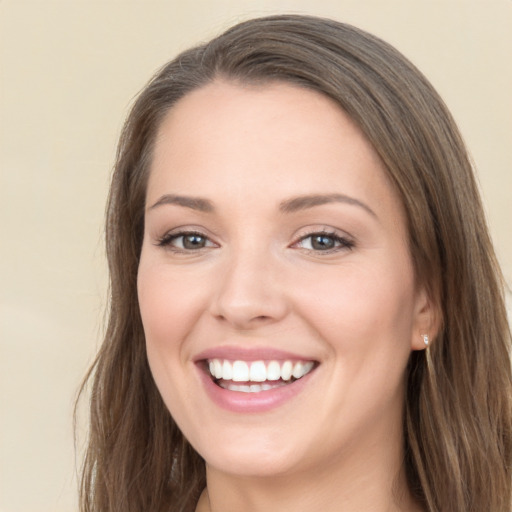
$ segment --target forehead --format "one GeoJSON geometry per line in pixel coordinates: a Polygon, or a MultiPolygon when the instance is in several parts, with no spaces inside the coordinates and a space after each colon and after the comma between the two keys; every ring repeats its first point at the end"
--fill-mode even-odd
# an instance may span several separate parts
{"type": "MultiPolygon", "coordinates": [[[[362,133],[351,119],[334,100],[316,91],[285,82],[272,82],[261,84],[248,84],[217,80],[185,95],[169,111],[158,129],[157,144],[168,135],[177,136],[180,131],[186,131],[188,136],[193,131],[197,136],[202,129],[218,128],[207,135],[212,142],[219,129],[229,124],[237,123],[238,133],[247,135],[252,129],[252,135],[277,134],[282,141],[286,131],[291,136],[300,136],[311,137],[314,131],[321,132],[323,137],[330,131],[333,136],[365,139],[362,133]]],[[[368,150],[374,150],[368,142],[368,150]]]]}
{"type": "Polygon", "coordinates": [[[285,83],[274,83],[262,85],[242,85],[219,81],[196,90],[184,97],[168,112],[159,129],[155,144],[148,188],[148,200],[155,199],[159,193],[192,193],[204,196],[216,191],[227,197],[232,193],[254,195],[261,192],[269,198],[273,195],[292,195],[334,192],[367,196],[373,201],[388,201],[394,193],[384,166],[373,147],[355,124],[334,100],[314,91],[285,83]]]}

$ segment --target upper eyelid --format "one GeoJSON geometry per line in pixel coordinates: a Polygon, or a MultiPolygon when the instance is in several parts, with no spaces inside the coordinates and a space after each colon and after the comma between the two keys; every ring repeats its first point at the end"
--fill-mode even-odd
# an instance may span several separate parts
{"type": "Polygon", "coordinates": [[[185,225],[172,228],[165,231],[163,235],[159,235],[155,232],[154,239],[162,239],[168,237],[177,237],[189,234],[195,234],[206,237],[211,240],[220,238],[218,235],[210,230],[203,227],[192,225],[185,225]]]}
{"type": "Polygon", "coordinates": [[[316,227],[312,228],[303,228],[300,230],[298,230],[294,236],[294,243],[302,239],[306,238],[310,236],[323,234],[324,235],[336,237],[341,239],[345,239],[350,241],[355,242],[355,237],[345,231],[332,227],[324,226],[320,228],[316,227]]]}
{"type": "Polygon", "coordinates": [[[305,235],[299,237],[292,245],[296,244],[299,242],[315,236],[321,236],[330,237],[335,239],[339,241],[344,241],[348,243],[352,243],[353,245],[354,241],[349,237],[344,235],[340,235],[336,233],[328,232],[312,232],[312,233],[305,235]]]}
{"type": "Polygon", "coordinates": [[[209,237],[200,232],[188,231],[180,231],[176,232],[168,232],[161,237],[157,238],[154,244],[157,248],[173,254],[176,258],[180,255],[189,257],[198,256],[205,253],[205,251],[211,251],[211,250],[219,247],[220,246],[209,237]],[[184,244],[186,240],[182,240],[181,243],[176,243],[179,239],[187,236],[188,235],[197,235],[205,238],[206,242],[205,246],[193,248],[179,247],[184,244]]]}
{"type": "Polygon", "coordinates": [[[181,230],[179,231],[170,231],[166,233],[162,236],[157,238],[157,240],[172,240],[187,236],[194,235],[200,236],[204,238],[213,243],[217,243],[213,241],[211,236],[201,231],[195,230],[181,230]]]}
{"type": "MultiPolygon", "coordinates": [[[[328,226],[323,227],[305,228],[300,229],[293,237],[289,246],[292,246],[303,240],[316,235],[321,235],[330,236],[338,239],[343,240],[355,245],[356,241],[354,237],[348,233],[339,229],[328,226]]],[[[163,245],[162,242],[169,241],[187,235],[198,235],[204,237],[210,242],[218,246],[223,244],[221,240],[219,243],[219,237],[202,228],[197,228],[194,226],[180,226],[170,230],[161,236],[155,237],[156,245],[163,245]]]]}
{"type": "Polygon", "coordinates": [[[295,240],[290,245],[291,248],[296,248],[298,244],[307,239],[319,235],[327,236],[334,238],[339,245],[329,249],[321,250],[302,248],[304,250],[312,253],[328,255],[344,249],[353,249],[356,245],[356,241],[354,237],[345,232],[341,232],[334,228],[325,227],[321,229],[314,229],[296,236],[295,240]]]}

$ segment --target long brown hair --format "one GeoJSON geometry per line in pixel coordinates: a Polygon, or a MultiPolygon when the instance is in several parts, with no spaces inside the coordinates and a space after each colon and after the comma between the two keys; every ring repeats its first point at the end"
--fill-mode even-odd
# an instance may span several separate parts
{"type": "Polygon", "coordinates": [[[391,46],[359,29],[326,19],[288,15],[256,19],[237,25],[205,45],[184,52],[158,72],[136,100],[121,135],[107,209],[106,239],[110,278],[110,313],[105,340],[85,383],[91,382],[90,434],[81,485],[81,511],[88,512],[192,511],[205,484],[204,461],[189,445],[165,407],[153,381],[146,358],[144,337],[137,299],[136,279],[143,234],[145,190],[155,136],[164,115],[182,96],[218,78],[244,83],[288,82],[317,91],[334,99],[354,120],[378,152],[402,200],[407,215],[410,249],[418,282],[425,286],[437,311],[441,328],[427,351],[413,352],[409,361],[404,420],[404,463],[410,490],[428,512],[511,512],[511,377],[509,357],[510,335],[504,304],[502,279],[491,244],[475,180],[464,144],[444,103],[419,71],[391,46]]]}

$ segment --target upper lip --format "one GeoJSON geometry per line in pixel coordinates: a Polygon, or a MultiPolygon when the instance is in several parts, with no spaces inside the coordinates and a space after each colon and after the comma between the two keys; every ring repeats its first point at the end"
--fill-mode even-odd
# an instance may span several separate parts
{"type": "Polygon", "coordinates": [[[229,345],[213,347],[201,352],[194,357],[195,362],[214,359],[238,360],[247,361],[269,360],[316,361],[316,359],[308,356],[287,351],[276,349],[272,347],[244,347],[229,345]]]}

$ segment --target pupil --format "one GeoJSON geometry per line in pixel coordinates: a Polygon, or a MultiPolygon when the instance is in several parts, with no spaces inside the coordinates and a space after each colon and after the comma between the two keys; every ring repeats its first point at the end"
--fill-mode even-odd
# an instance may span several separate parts
{"type": "Polygon", "coordinates": [[[204,237],[200,235],[186,235],[183,240],[183,244],[184,248],[189,249],[195,249],[204,247],[205,243],[204,237]]]}
{"type": "Polygon", "coordinates": [[[312,246],[314,249],[323,250],[330,249],[334,247],[334,242],[333,238],[328,236],[322,235],[318,235],[313,237],[312,242],[312,246]]]}

